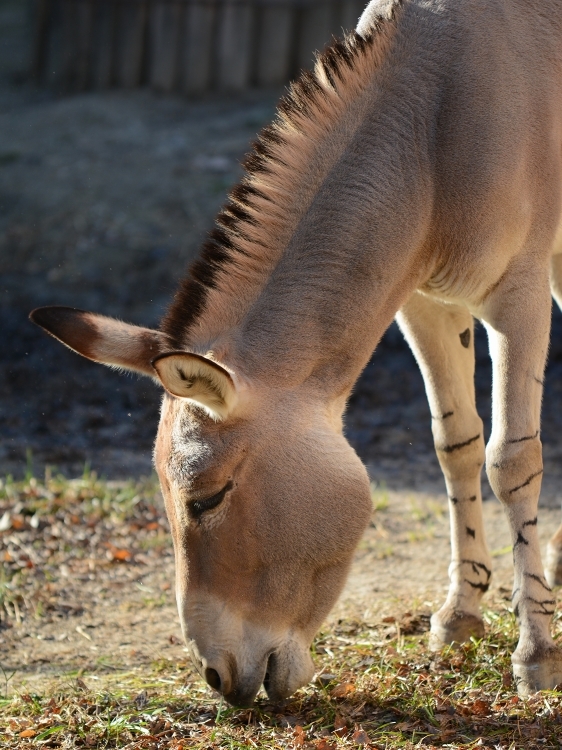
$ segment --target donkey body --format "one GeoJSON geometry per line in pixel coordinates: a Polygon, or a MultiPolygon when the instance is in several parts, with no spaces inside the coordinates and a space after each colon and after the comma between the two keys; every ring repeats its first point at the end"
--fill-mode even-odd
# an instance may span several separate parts
{"type": "Polygon", "coordinates": [[[251,703],[262,683],[273,700],[289,694],[313,675],[308,645],[342,588],[355,546],[371,514],[367,473],[342,434],[342,417],[350,390],[395,315],[421,367],[430,403],[435,444],[450,498],[452,553],[448,599],[432,619],[431,638],[435,647],[484,633],[479,604],[492,575],[482,522],[480,475],[485,458],[491,486],[505,508],[512,535],[515,573],[514,608],[520,622],[520,639],[512,661],[521,694],[562,683],[562,656],[549,634],[554,602],[550,587],[562,574],[561,542],[552,541],[546,582],[536,528],[541,475],[540,409],[552,295],[562,304],[562,0],[374,0],[361,17],[356,34],[328,49],[281,104],[276,122],[263,133],[248,161],[246,177],[232,194],[201,257],[183,283],[159,331],[138,328],[91,313],[58,307],[35,310],[32,319],[74,350],[91,359],[156,377],[165,388],[155,457],[174,539],[178,606],[183,627],[202,675],[233,704],[251,703]],[[474,396],[473,315],[485,323],[493,362],[493,431],[486,450],[474,396]]]}

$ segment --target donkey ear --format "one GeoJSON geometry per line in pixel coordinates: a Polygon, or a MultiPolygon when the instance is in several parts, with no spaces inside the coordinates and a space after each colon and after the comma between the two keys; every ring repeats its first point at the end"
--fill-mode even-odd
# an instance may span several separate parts
{"type": "Polygon", "coordinates": [[[223,421],[230,413],[237,402],[237,390],[231,375],[224,367],[205,357],[187,352],[173,352],[160,355],[153,360],[153,365],[163,385],[172,395],[192,400],[204,408],[211,417],[217,421],[223,421]]]}
{"type": "Polygon", "coordinates": [[[135,371],[154,378],[155,374],[151,362],[155,356],[167,348],[164,334],[157,331],[128,324],[111,318],[72,308],[59,306],[37,308],[30,315],[31,320],[72,350],[91,360],[108,365],[135,371]]]}

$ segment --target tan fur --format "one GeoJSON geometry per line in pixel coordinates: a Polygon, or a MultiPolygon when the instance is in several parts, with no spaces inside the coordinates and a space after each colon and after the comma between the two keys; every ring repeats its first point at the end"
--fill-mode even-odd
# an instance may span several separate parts
{"type": "MultiPolygon", "coordinates": [[[[183,628],[203,677],[233,704],[250,704],[263,682],[272,701],[287,696],[313,673],[308,644],[342,588],[355,546],[369,518],[371,506],[366,472],[342,434],[342,417],[350,389],[395,315],[422,369],[431,408],[435,445],[450,497],[452,558],[448,599],[432,619],[432,645],[437,646],[484,633],[479,603],[492,575],[482,522],[480,476],[485,457],[490,484],[505,508],[512,536],[515,578],[513,600],[521,637],[511,660],[521,694],[562,684],[562,657],[549,632],[554,600],[543,571],[537,533],[537,511],[541,474],[540,411],[552,292],[561,305],[562,167],[562,0],[373,0],[359,21],[358,35],[325,52],[313,76],[304,77],[250,159],[247,176],[221,215],[202,257],[182,285],[159,334],[149,336],[132,327],[130,346],[123,347],[123,324],[84,323],[84,313],[57,315],[43,311],[38,322],[80,353],[146,371],[150,369],[146,337],[159,349],[161,382],[173,393],[186,394],[173,372],[174,357],[189,363],[196,354],[203,383],[209,368],[224,368],[224,381],[212,380],[211,395],[226,405],[219,422],[186,398],[165,394],[154,455],[174,539],[178,604],[183,628]],[[487,327],[493,364],[493,430],[486,449],[475,405],[472,314],[487,327]]],[[[561,568],[560,533],[550,545],[548,581],[554,582],[561,568]]],[[[209,389],[201,388],[197,402],[208,408],[209,389]]]]}

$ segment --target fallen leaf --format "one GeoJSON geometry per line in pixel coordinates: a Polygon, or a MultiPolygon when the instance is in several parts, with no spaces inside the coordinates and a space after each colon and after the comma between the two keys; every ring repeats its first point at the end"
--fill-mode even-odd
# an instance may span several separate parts
{"type": "Polygon", "coordinates": [[[345,718],[340,714],[336,714],[334,721],[334,732],[337,736],[342,737],[347,733],[347,722],[345,718]]]}
{"type": "Polygon", "coordinates": [[[489,703],[480,699],[476,699],[469,708],[472,714],[480,716],[487,716],[490,712],[490,708],[489,703]]]}
{"type": "Polygon", "coordinates": [[[303,746],[305,739],[305,734],[301,725],[296,725],[293,731],[293,742],[296,747],[300,747],[303,746]]]}
{"type": "Polygon", "coordinates": [[[352,740],[355,744],[360,745],[364,745],[369,743],[369,738],[365,731],[361,729],[356,729],[352,736],[352,740]]]}
{"type": "Polygon", "coordinates": [[[324,738],[317,740],[316,745],[315,743],[316,750],[336,750],[336,745],[332,743],[330,743],[324,738]]]}
{"type": "Polygon", "coordinates": [[[347,682],[343,682],[336,686],[330,693],[331,697],[336,698],[342,698],[347,696],[355,691],[355,687],[353,683],[347,682]]]}
{"type": "Polygon", "coordinates": [[[114,560],[122,561],[126,561],[131,560],[132,554],[129,550],[123,549],[119,549],[115,548],[110,551],[114,560]]]}
{"type": "Polygon", "coordinates": [[[28,738],[33,737],[35,736],[37,732],[35,730],[31,729],[26,729],[19,733],[19,737],[24,738],[28,738]]]}
{"type": "Polygon", "coordinates": [[[148,702],[147,692],[143,690],[135,697],[134,702],[136,706],[137,710],[141,710],[145,707],[148,702]]]}

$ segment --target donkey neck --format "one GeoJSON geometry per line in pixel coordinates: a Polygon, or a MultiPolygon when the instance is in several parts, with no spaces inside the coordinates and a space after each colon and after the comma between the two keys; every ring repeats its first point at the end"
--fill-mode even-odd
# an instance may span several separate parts
{"type": "Polygon", "coordinates": [[[281,371],[289,384],[303,382],[312,376],[326,380],[326,369],[339,368],[337,390],[350,387],[401,303],[420,280],[423,242],[431,211],[430,154],[439,97],[439,71],[424,46],[425,21],[416,3],[396,4],[389,20],[375,22],[367,36],[355,35],[327,50],[317,63],[314,74],[305,74],[281,107],[277,121],[262,136],[249,160],[249,172],[218,219],[219,225],[198,264],[182,286],[162,327],[179,348],[210,353],[266,380],[277,380],[281,371]]]}
{"type": "Polygon", "coordinates": [[[431,271],[426,244],[432,209],[432,192],[427,120],[432,115],[422,94],[416,103],[412,94],[394,90],[380,109],[376,108],[357,130],[344,153],[329,173],[297,228],[259,297],[248,311],[235,335],[235,349],[246,370],[262,380],[296,385],[311,378],[338,392],[351,388],[382,335],[405,300],[431,271]]]}

